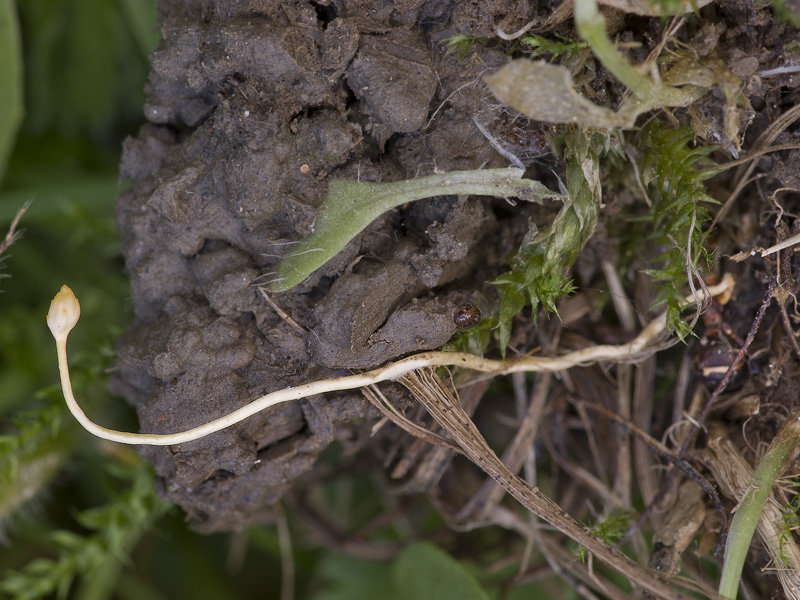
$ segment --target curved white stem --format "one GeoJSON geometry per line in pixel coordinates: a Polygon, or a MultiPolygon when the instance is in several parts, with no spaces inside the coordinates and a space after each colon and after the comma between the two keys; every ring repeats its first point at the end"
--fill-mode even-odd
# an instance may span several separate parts
{"type": "MultiPolygon", "coordinates": [[[[67,406],[72,414],[87,431],[100,438],[124,444],[167,446],[193,441],[236,424],[274,405],[328,392],[355,389],[398,378],[413,371],[426,367],[455,366],[499,375],[520,372],[558,371],[598,361],[629,361],[637,359],[666,327],[665,315],[661,315],[646,326],[638,336],[627,344],[591,346],[556,357],[540,357],[530,356],[501,360],[486,359],[469,354],[446,352],[432,352],[420,353],[366,373],[322,380],[280,390],[267,394],[224,416],[192,429],[170,434],[155,434],[123,432],[102,427],[88,418],[75,400],[70,380],[66,346],[68,335],[78,318],[80,312],[77,300],[66,285],[52,301],[48,322],[56,341],[61,384],[67,406]]],[[[734,280],[727,274],[720,284],[709,288],[710,296],[716,296],[732,289],[734,280]]],[[[689,296],[686,302],[694,302],[694,296],[689,296]]],[[[697,294],[705,298],[703,291],[697,294]]]]}

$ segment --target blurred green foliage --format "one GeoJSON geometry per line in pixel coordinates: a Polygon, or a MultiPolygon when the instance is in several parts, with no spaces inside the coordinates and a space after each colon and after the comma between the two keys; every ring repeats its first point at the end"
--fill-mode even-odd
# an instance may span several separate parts
{"type": "Polygon", "coordinates": [[[19,27],[13,0],[0,0],[0,106],[2,110],[0,114],[0,182],[2,179],[5,166],[23,114],[22,58],[19,27]]]}
{"type": "Polygon", "coordinates": [[[8,573],[0,583],[0,590],[20,599],[32,599],[46,597],[55,592],[61,597],[66,596],[76,576],[83,575],[83,597],[109,597],[113,591],[120,570],[127,560],[134,544],[138,542],[143,532],[168,510],[169,506],[158,498],[152,483],[152,473],[142,462],[137,460],[133,467],[124,468],[116,464],[112,470],[118,478],[128,483],[128,488],[110,490],[110,499],[105,505],[81,511],[74,518],[88,533],[59,530],[50,533],[50,540],[57,550],[58,558],[38,558],[28,563],[22,570],[8,573]]]}
{"type": "Polygon", "coordinates": [[[142,110],[148,55],[158,43],[154,1],[104,0],[22,0],[0,4],[0,106],[6,107],[9,91],[22,101],[22,84],[11,90],[15,72],[25,89],[24,120],[18,130],[9,111],[0,109],[0,239],[4,238],[19,208],[31,203],[19,225],[20,236],[2,256],[0,344],[0,531],[14,552],[0,553],[0,590],[12,598],[48,597],[56,591],[64,596],[74,579],[94,572],[95,576],[80,583],[78,597],[109,598],[132,546],[163,509],[155,496],[150,469],[134,454],[98,453],[98,446],[67,416],[58,386],[53,342],[43,320],[50,299],[61,284],[69,282],[81,296],[85,323],[70,342],[76,362],[72,377],[90,414],[102,406],[102,421],[126,427],[135,424],[131,409],[106,392],[107,370],[113,365],[114,341],[131,315],[124,308],[128,290],[114,222],[114,202],[121,188],[117,172],[122,139],[143,123],[142,110]],[[109,470],[128,473],[112,486],[99,484],[109,470]],[[14,56],[14,31],[19,32],[21,55],[14,56]]]}
{"type": "Polygon", "coordinates": [[[488,596],[471,572],[441,549],[429,543],[420,542],[408,546],[391,565],[358,559],[342,555],[329,555],[323,562],[321,572],[330,584],[328,588],[314,596],[314,600],[345,600],[379,598],[386,600],[413,600],[423,598],[434,598],[438,600],[488,600],[488,596]]]}
{"type": "Polygon", "coordinates": [[[18,5],[23,37],[25,69],[26,108],[25,131],[34,135],[54,133],[63,139],[85,137],[112,143],[126,127],[141,119],[144,96],[143,84],[148,70],[147,56],[156,46],[158,39],[155,23],[155,9],[153,0],[93,0],[82,2],[70,2],[62,0],[19,0],[18,5]]]}

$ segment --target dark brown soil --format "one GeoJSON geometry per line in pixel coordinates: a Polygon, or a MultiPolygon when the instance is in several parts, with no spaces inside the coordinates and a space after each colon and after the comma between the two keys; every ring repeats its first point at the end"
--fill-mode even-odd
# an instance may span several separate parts
{"type": "MultiPolygon", "coordinates": [[[[385,214],[300,287],[272,298],[305,331],[301,334],[269,305],[258,290],[294,242],[309,232],[330,179],[390,181],[448,171],[508,166],[477,127],[476,121],[521,156],[531,177],[556,188],[563,169],[545,141],[552,127],[512,115],[493,98],[481,79],[510,60],[498,46],[478,44],[463,57],[446,53],[442,40],[455,34],[494,38],[496,30],[515,31],[533,18],[551,13],[558,2],[525,0],[338,0],[311,2],[300,0],[162,0],[159,5],[163,42],[153,56],[146,115],[150,123],[126,143],[121,175],[133,184],[118,200],[117,217],[130,280],[136,319],[120,342],[115,388],[137,408],[142,431],[165,433],[200,425],[273,390],[380,364],[415,351],[441,347],[458,332],[453,317],[467,303],[490,311],[497,297],[489,282],[506,269],[501,259],[517,248],[531,220],[547,224],[558,207],[525,205],[483,198],[438,197],[385,214]]],[[[272,520],[271,505],[294,486],[316,477],[319,454],[336,441],[347,455],[369,447],[377,470],[390,442],[405,435],[390,426],[369,437],[379,414],[359,392],[342,392],[279,406],[208,438],[169,448],[141,448],[143,455],[154,464],[164,497],[185,509],[194,527],[203,531],[235,530],[272,520]]],[[[800,73],[759,76],[761,72],[799,60],[796,31],[775,19],[765,1],[715,2],[690,18],[680,37],[707,56],[717,57],[743,81],[752,110],[745,148],[786,108],[796,104],[800,73]]],[[[755,194],[740,200],[721,227],[719,256],[774,242],[774,232],[761,229],[761,213],[775,208],[755,194]]],[[[660,39],[662,20],[609,13],[620,40],[639,44],[630,56],[642,61],[660,39]]],[[[575,274],[580,285],[590,287],[599,276],[598,253],[619,254],[601,222],[598,237],[580,257],[575,274]]],[[[763,294],[764,264],[741,276],[753,286],[739,291],[741,317],[731,316],[745,334],[763,294]]],[[[710,92],[697,107],[708,141],[728,145],[722,132],[722,96],[710,92]]],[[[787,152],[762,161],[760,169],[784,186],[797,188],[799,153],[787,152]]],[[[599,68],[590,86],[596,103],[615,104],[623,90],[599,68]]],[[[528,317],[511,342],[523,352],[538,345],[528,317]]],[[[796,386],[771,386],[768,402],[796,405],[796,386]],[[792,398],[776,398],[791,389],[792,398]]],[[[600,341],[614,337],[595,324],[580,330],[600,341]]],[[[729,190],[731,176],[714,179],[711,192],[729,190]]],[[[798,204],[795,194],[780,200],[787,214],[798,204]]],[[[569,19],[555,31],[576,37],[569,19]]],[[[793,127],[774,143],[794,143],[793,127]]]]}

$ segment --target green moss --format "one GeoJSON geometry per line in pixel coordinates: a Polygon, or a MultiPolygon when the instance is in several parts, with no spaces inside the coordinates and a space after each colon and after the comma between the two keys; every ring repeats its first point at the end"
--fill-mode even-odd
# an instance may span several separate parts
{"type": "MultiPolygon", "coordinates": [[[[603,520],[599,521],[590,527],[593,534],[601,539],[608,545],[613,546],[625,536],[631,525],[632,521],[631,513],[624,511],[619,511],[607,514],[603,520]]],[[[576,552],[577,556],[580,560],[585,560],[587,555],[587,550],[581,546],[576,552]]]]}
{"type": "Polygon", "coordinates": [[[681,311],[690,275],[710,260],[706,245],[707,233],[703,229],[710,216],[704,204],[716,202],[706,192],[704,180],[715,174],[715,171],[696,169],[697,163],[709,163],[707,156],[715,147],[709,146],[691,148],[689,144],[694,134],[689,128],[672,129],[659,121],[652,121],[642,133],[641,147],[644,152],[640,167],[641,176],[652,205],[648,219],[651,232],[640,244],[647,242],[660,250],[654,261],[658,266],[647,271],[654,281],[657,294],[654,306],[663,306],[667,311],[667,326],[681,338],[690,333],[690,325],[681,319],[681,311]]]}
{"type": "Polygon", "coordinates": [[[495,319],[500,349],[504,353],[510,338],[513,318],[526,306],[531,306],[534,318],[540,305],[550,312],[556,313],[556,302],[559,297],[570,294],[574,289],[569,274],[580,250],[593,234],[597,224],[602,199],[599,158],[607,151],[607,137],[599,134],[590,134],[574,126],[564,138],[566,169],[566,192],[561,209],[550,226],[541,232],[532,223],[518,251],[510,260],[511,269],[493,281],[500,299],[495,319]]]}

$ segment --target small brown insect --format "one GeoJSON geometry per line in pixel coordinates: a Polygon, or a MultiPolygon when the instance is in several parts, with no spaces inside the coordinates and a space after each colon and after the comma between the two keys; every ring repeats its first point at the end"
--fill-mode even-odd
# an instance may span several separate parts
{"type": "Polygon", "coordinates": [[[473,305],[463,305],[453,316],[453,321],[459,330],[467,330],[477,325],[481,319],[481,312],[479,308],[473,305]]]}

